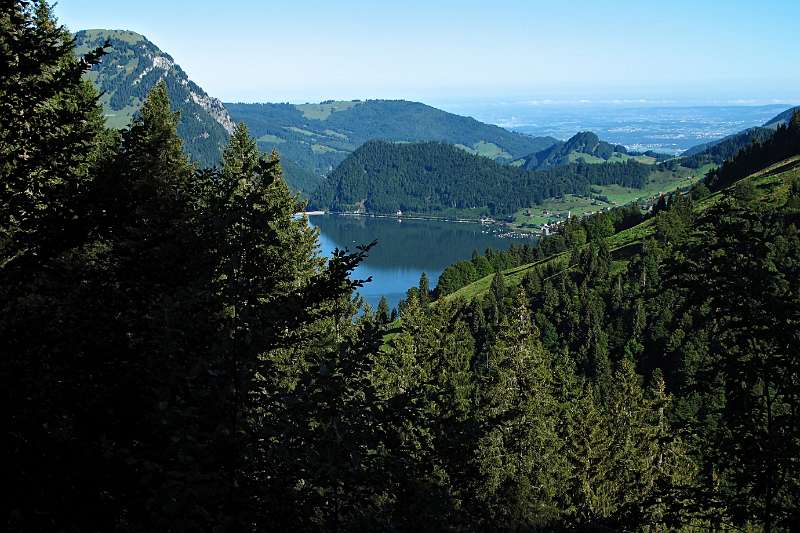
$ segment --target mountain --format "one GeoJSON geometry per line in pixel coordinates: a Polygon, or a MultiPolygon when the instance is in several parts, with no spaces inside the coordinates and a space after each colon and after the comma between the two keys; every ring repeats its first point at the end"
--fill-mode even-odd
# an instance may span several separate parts
{"type": "Polygon", "coordinates": [[[682,153],[681,157],[689,157],[701,155],[707,155],[706,159],[718,163],[730,158],[743,147],[755,142],[761,142],[770,136],[779,125],[787,125],[794,114],[800,110],[800,106],[790,108],[780,113],[760,126],[749,128],[717,140],[695,146],[682,153]]]}
{"type": "Polygon", "coordinates": [[[774,129],[780,125],[785,125],[789,123],[794,114],[800,111],[800,106],[796,106],[798,107],[793,107],[786,110],[777,115],[763,125],[764,128],[770,128],[774,129]]]}
{"type": "Polygon", "coordinates": [[[560,141],[544,150],[526,156],[522,162],[522,166],[528,170],[542,169],[565,165],[576,162],[581,159],[588,163],[621,162],[633,157],[623,145],[613,145],[599,139],[595,133],[587,131],[578,133],[566,141],[560,141]]]}
{"type": "MultiPolygon", "coordinates": [[[[711,174],[706,182],[712,193],[689,205],[693,217],[701,216],[727,196],[735,196],[767,211],[789,207],[794,210],[795,217],[800,211],[800,129],[781,128],[776,135],[733,157],[711,174]]],[[[646,239],[657,238],[663,230],[663,225],[658,224],[654,212],[644,215],[644,219],[635,225],[627,225],[604,238],[613,258],[623,261],[629,261],[632,251],[641,249],[646,239]]],[[[535,272],[548,272],[551,277],[554,272],[562,272],[571,267],[570,255],[562,243],[552,251],[533,262],[514,265],[503,272],[504,282],[508,288],[515,287],[524,282],[526,277],[535,272]]],[[[458,285],[456,291],[444,291],[448,300],[469,300],[487,294],[495,274],[490,274],[458,285]]],[[[574,221],[588,229],[598,226],[598,221],[610,216],[614,218],[612,212],[595,215],[574,221]]],[[[546,245],[563,238],[563,233],[540,242],[540,248],[553,249],[546,245]]],[[[780,119],[779,127],[788,123],[791,113],[780,119]]],[[[676,194],[671,198],[670,205],[682,194],[676,194]]],[[[619,215],[625,214],[624,208],[617,210],[619,215]]],[[[457,266],[453,264],[446,272],[457,266]]]]}
{"type": "Polygon", "coordinates": [[[765,127],[754,127],[726,137],[720,140],[695,147],[681,155],[681,161],[684,165],[695,168],[707,163],[719,164],[733,157],[742,149],[756,142],[763,142],[774,134],[774,129],[765,127]]]}
{"type": "Polygon", "coordinates": [[[165,79],[173,109],[181,113],[178,132],[184,144],[184,148],[193,160],[204,166],[217,165],[221,156],[221,151],[233,129],[234,123],[224,106],[218,99],[209,96],[204,90],[194,83],[172,58],[143,36],[135,32],[120,30],[93,29],[80,31],[76,34],[76,53],[81,54],[103,45],[107,40],[110,45],[107,55],[87,75],[102,95],[101,100],[105,110],[108,126],[122,128],[128,125],[147,94],[159,80],[165,79]]]}
{"type": "Polygon", "coordinates": [[[506,216],[519,209],[540,203],[544,199],[571,193],[587,194],[591,185],[619,184],[628,187],[641,188],[654,166],[631,161],[598,165],[579,163],[532,172],[468,153],[452,145],[440,142],[396,143],[370,140],[346,158],[322,183],[311,199],[311,207],[341,211],[354,210],[373,213],[394,213],[399,210],[404,212],[474,217],[483,215],[506,216]]]}
{"type": "Polygon", "coordinates": [[[304,104],[300,105],[273,103],[256,104],[240,103],[225,103],[235,121],[246,123],[263,151],[279,150],[285,164],[289,183],[298,189],[310,192],[351,153],[367,141],[378,139],[397,142],[437,141],[455,145],[467,152],[503,162],[510,162],[551,146],[558,141],[549,137],[532,137],[480,122],[472,118],[452,114],[421,103],[398,100],[328,101],[317,104],[304,104]],[[296,171],[304,171],[302,176],[297,176],[296,171]]]}

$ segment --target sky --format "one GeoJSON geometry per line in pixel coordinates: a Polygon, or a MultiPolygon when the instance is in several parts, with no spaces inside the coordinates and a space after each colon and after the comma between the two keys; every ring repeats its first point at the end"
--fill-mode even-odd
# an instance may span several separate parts
{"type": "Polygon", "coordinates": [[[800,8],[799,0],[490,0],[409,0],[387,1],[345,0],[136,0],[59,0],[54,14],[71,30],[95,28],[122,29],[138,31],[175,59],[195,82],[222,101],[311,103],[328,99],[402,98],[436,102],[503,98],[534,102],[638,100],[753,104],[800,101],[800,38],[796,37],[800,8]]]}

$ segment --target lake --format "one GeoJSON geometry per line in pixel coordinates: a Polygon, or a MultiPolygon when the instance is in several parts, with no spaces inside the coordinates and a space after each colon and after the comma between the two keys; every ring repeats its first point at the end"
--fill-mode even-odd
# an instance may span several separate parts
{"type": "Polygon", "coordinates": [[[400,299],[404,298],[408,287],[417,286],[422,271],[428,274],[432,289],[444,268],[455,262],[470,258],[474,250],[482,252],[487,248],[508,249],[513,244],[535,243],[535,237],[510,239],[497,236],[500,228],[473,223],[463,223],[438,221],[333,215],[309,215],[309,224],[320,229],[320,247],[323,254],[329,257],[335,248],[355,250],[355,246],[377,240],[378,244],[371,250],[369,256],[355,272],[353,278],[364,279],[372,275],[373,280],[358,291],[374,309],[383,295],[387,298],[391,307],[395,307],[400,299]]]}

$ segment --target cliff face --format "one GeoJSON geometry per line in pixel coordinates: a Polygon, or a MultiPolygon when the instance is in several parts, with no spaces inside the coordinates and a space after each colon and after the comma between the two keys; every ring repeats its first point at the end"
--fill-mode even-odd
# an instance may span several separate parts
{"type": "Polygon", "coordinates": [[[134,32],[119,30],[84,30],[76,34],[76,51],[80,54],[109,42],[110,46],[104,59],[87,74],[102,95],[101,100],[104,106],[109,126],[119,128],[127,126],[152,87],[162,79],[166,82],[173,109],[182,113],[178,131],[183,141],[186,152],[199,164],[209,166],[217,164],[220,159],[221,151],[234,127],[234,122],[221,101],[208,95],[203,89],[193,82],[173,58],[144,37],[134,32]]]}

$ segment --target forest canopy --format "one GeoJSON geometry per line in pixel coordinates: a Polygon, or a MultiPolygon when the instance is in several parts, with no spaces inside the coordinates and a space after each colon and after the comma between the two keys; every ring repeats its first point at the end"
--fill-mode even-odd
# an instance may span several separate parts
{"type": "MultiPolygon", "coordinates": [[[[622,210],[564,224],[560,233],[531,248],[473,257],[469,265],[492,276],[489,289],[469,300],[437,295],[423,277],[393,319],[385,304],[374,313],[353,291],[365,282],[350,276],[376,243],[320,257],[316,233],[297,212],[304,206],[286,185],[278,155],[263,157],[246,126],[238,124],[225,148],[221,169],[197,169],[184,153],[166,83],[155,85],[132,124],[120,131],[106,129],[97,94],[83,76],[105,53],[99,48],[75,59],[73,37],[55,22],[47,3],[13,0],[0,9],[0,161],[0,374],[3,386],[3,480],[10,489],[0,505],[6,531],[743,531],[792,531],[800,521],[800,231],[800,120],[778,129],[770,141],[752,145],[721,167],[706,186],[662,198],[651,214],[622,210]],[[533,259],[522,282],[514,284],[508,265],[533,259]]],[[[455,159],[444,144],[404,146],[426,166],[434,154],[483,176],[478,159],[455,159]]],[[[379,142],[366,160],[383,167],[373,156],[398,147],[379,142]]],[[[609,178],[579,174],[574,183],[609,178]]]]}
{"type": "Polygon", "coordinates": [[[508,215],[521,208],[537,204],[543,200],[568,194],[588,194],[591,185],[619,184],[628,187],[641,188],[654,167],[633,161],[598,165],[578,163],[532,172],[506,165],[502,165],[447,144],[434,142],[414,143],[393,143],[382,141],[370,141],[360,147],[326,178],[311,200],[311,206],[339,211],[361,209],[376,213],[393,213],[397,211],[431,214],[450,209],[478,209],[492,215],[508,215]]]}

